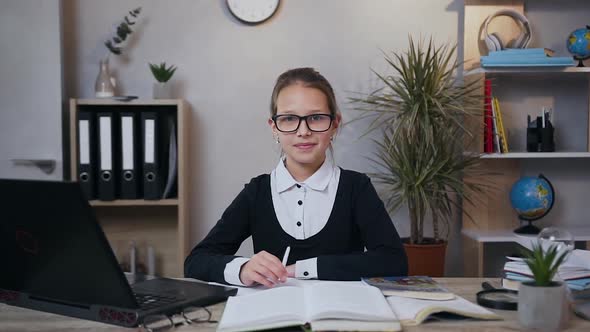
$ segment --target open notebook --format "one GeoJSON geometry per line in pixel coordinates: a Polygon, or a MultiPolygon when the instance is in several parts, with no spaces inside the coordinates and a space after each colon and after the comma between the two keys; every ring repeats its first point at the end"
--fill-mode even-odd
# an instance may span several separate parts
{"type": "Polygon", "coordinates": [[[258,330],[300,325],[310,323],[313,330],[354,330],[377,331],[400,331],[401,327],[395,315],[380,291],[376,288],[358,284],[337,282],[324,282],[301,286],[284,286],[246,295],[229,298],[217,331],[228,332],[258,330]]]}
{"type": "Polygon", "coordinates": [[[412,326],[420,324],[432,315],[438,313],[449,313],[467,317],[488,320],[498,320],[502,318],[496,314],[480,306],[470,302],[458,296],[451,300],[444,301],[415,299],[395,296],[391,296],[386,299],[396,314],[402,325],[407,326],[412,326]]]}

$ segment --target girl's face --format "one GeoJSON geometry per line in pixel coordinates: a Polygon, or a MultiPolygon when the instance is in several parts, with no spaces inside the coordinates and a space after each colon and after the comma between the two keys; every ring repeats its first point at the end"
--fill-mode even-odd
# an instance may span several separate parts
{"type": "Polygon", "coordinates": [[[340,122],[340,115],[338,114],[331,118],[326,95],[319,89],[307,87],[300,83],[296,83],[282,89],[277,97],[277,112],[275,120],[269,118],[268,122],[272,129],[274,135],[279,138],[281,146],[287,158],[287,165],[297,164],[302,167],[319,168],[324,161],[326,149],[330,146],[331,139],[335,134],[340,122]],[[307,116],[306,120],[297,118],[307,116]],[[309,125],[314,131],[310,130],[309,125]]]}

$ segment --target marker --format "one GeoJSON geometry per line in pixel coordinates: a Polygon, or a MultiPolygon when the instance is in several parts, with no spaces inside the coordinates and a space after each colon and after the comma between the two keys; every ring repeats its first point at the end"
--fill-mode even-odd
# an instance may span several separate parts
{"type": "Polygon", "coordinates": [[[283,257],[282,262],[283,266],[285,266],[285,268],[287,263],[290,250],[290,246],[289,245],[286,249],[285,253],[283,257]]]}

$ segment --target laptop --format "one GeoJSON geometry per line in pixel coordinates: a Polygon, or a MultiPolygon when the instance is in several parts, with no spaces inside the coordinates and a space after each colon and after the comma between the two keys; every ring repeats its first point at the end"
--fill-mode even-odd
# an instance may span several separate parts
{"type": "Polygon", "coordinates": [[[225,301],[228,297],[236,294],[237,289],[198,282],[144,276],[138,275],[128,279],[121,269],[113,252],[95,216],[78,183],[28,180],[0,180],[0,201],[2,205],[0,221],[0,302],[17,306],[133,328],[144,323],[152,317],[163,315],[168,316],[182,312],[184,308],[206,306],[225,301]]]}

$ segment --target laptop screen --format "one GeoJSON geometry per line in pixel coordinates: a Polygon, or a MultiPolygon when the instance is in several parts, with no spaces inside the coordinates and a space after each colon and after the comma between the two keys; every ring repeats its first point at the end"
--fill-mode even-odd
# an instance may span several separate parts
{"type": "Polygon", "coordinates": [[[137,308],[137,303],[112,250],[78,184],[73,182],[34,181],[28,180],[0,180],[0,199],[2,206],[0,221],[0,254],[2,267],[0,275],[0,288],[22,292],[38,298],[79,305],[100,304],[126,308],[137,308]]]}

